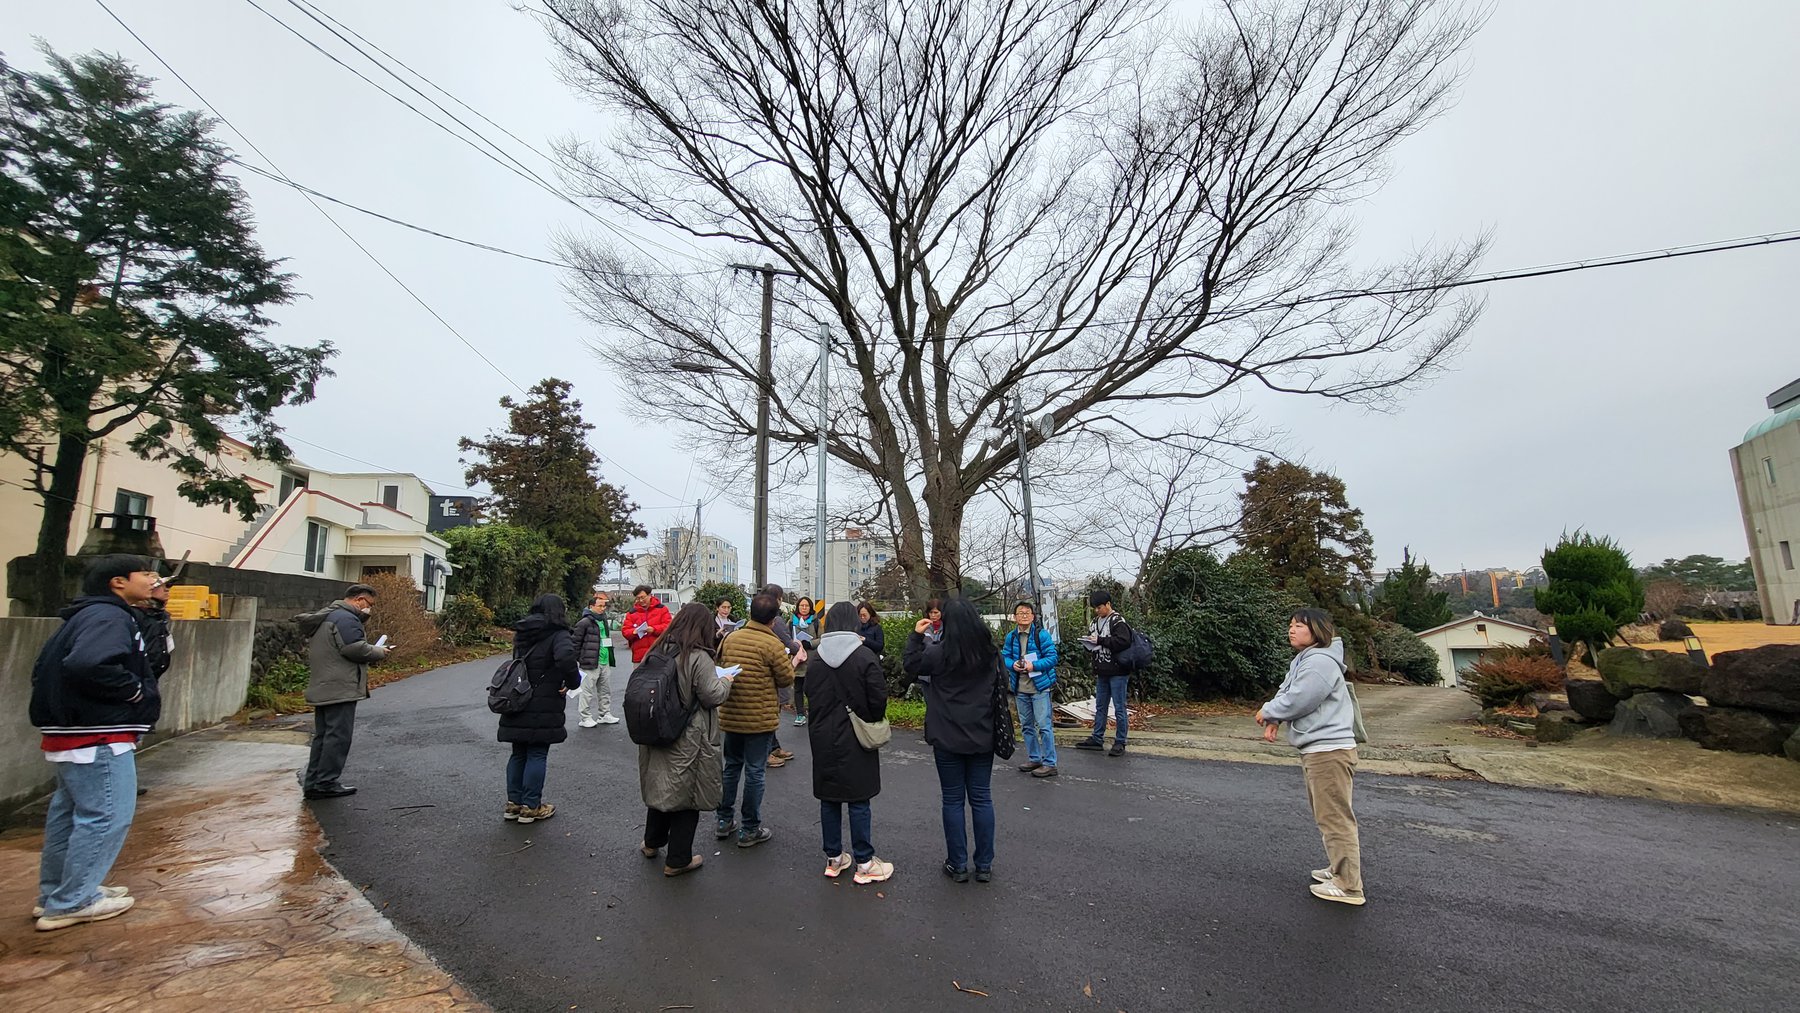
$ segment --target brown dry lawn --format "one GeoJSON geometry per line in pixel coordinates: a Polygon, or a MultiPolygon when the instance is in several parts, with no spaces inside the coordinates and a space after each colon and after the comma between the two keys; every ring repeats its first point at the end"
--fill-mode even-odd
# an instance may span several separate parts
{"type": "MultiPolygon", "coordinates": [[[[1800,626],[1780,626],[1748,622],[1691,622],[1690,625],[1709,658],[1720,652],[1739,650],[1775,644],[1800,645],[1800,626]]],[[[1654,642],[1635,642],[1633,646],[1649,649],[1685,653],[1685,647],[1681,641],[1658,641],[1654,642]]]]}

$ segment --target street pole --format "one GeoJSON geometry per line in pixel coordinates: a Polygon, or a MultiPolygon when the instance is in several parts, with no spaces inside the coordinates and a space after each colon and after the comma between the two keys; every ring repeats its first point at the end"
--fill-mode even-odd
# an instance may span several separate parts
{"type": "Polygon", "coordinates": [[[827,481],[826,477],[828,410],[828,388],[830,333],[828,326],[821,325],[819,333],[819,412],[817,442],[817,488],[814,555],[815,559],[815,612],[825,595],[827,481]]]}
{"type": "Polygon", "coordinates": [[[1015,430],[1018,446],[1021,480],[1024,529],[1030,575],[1031,591],[1034,612],[1041,616],[1041,582],[1039,576],[1031,498],[1031,486],[1028,462],[1028,447],[1026,423],[1021,394],[1015,389],[1014,396],[1015,430]]]}
{"type": "Polygon", "coordinates": [[[696,591],[696,600],[698,600],[698,588],[703,582],[701,543],[702,501],[697,500],[693,536],[694,541],[693,552],[694,580],[696,591]]]}
{"type": "Polygon", "coordinates": [[[768,499],[770,394],[772,387],[772,320],[774,275],[780,274],[798,277],[797,272],[779,269],[770,264],[750,265],[733,263],[729,265],[732,269],[759,272],[762,276],[763,284],[757,382],[757,427],[755,449],[755,481],[753,559],[753,579],[757,591],[768,584],[768,499]]]}

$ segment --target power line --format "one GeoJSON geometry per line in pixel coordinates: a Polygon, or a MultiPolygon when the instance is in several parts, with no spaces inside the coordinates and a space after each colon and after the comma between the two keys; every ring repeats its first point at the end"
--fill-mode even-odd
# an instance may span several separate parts
{"type": "MultiPolygon", "coordinates": [[[[652,255],[636,243],[637,238],[672,255],[703,262],[702,258],[673,248],[648,237],[632,237],[544,178],[485,135],[416,87],[309,10],[290,0],[291,5],[402,85],[429,103],[470,135],[464,136],[350,65],[305,34],[253,0],[244,1],[317,52],[403,106],[416,115],[466,144],[490,160],[588,216],[620,240],[647,257],[652,255]]],[[[411,72],[445,94],[450,93],[415,71],[411,72]]]]}

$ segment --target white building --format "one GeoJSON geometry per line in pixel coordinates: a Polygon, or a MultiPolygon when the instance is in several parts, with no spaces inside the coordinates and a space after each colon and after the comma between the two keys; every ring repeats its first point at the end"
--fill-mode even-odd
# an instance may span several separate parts
{"type": "Polygon", "coordinates": [[[631,583],[658,586],[697,586],[713,581],[739,585],[738,551],[733,544],[716,535],[702,533],[698,541],[698,557],[696,561],[694,529],[682,525],[663,530],[660,545],[635,557],[630,573],[631,583]]]}
{"type": "Polygon", "coordinates": [[[1485,652],[1501,646],[1527,647],[1534,638],[1544,636],[1537,628],[1501,619],[1493,618],[1477,613],[1418,633],[1418,637],[1438,654],[1440,677],[1444,686],[1454,687],[1461,684],[1460,674],[1478,661],[1485,652]]]}
{"type": "MultiPolygon", "coordinates": [[[[833,602],[849,599],[859,587],[878,573],[896,555],[892,543],[857,528],[847,528],[837,537],[828,537],[826,543],[824,601],[833,602]]],[[[814,573],[814,539],[808,538],[799,543],[788,589],[794,595],[814,596],[817,589],[814,573]]]]}
{"type": "Polygon", "coordinates": [[[1800,573],[1794,560],[1800,553],[1800,379],[1769,395],[1766,403],[1772,414],[1748,429],[1742,442],[1731,451],[1732,468],[1760,602],[1765,622],[1784,625],[1800,623],[1800,573]]]}
{"type": "MultiPolygon", "coordinates": [[[[425,592],[426,607],[436,610],[448,572],[446,541],[426,530],[433,491],[413,474],[332,473],[294,460],[279,464],[255,459],[248,444],[226,438],[215,463],[257,488],[261,511],[249,522],[225,505],[197,506],[177,493],[182,477],[162,462],[143,460],[126,447],[141,426],[131,424],[94,443],[83,471],[81,492],[72,518],[68,552],[75,554],[101,519],[155,530],[167,559],[189,554],[194,561],[267,572],[301,574],[351,582],[386,571],[408,576],[425,592]]],[[[14,455],[0,455],[0,562],[32,552],[42,515],[41,501],[24,486],[31,464],[14,455]]]]}

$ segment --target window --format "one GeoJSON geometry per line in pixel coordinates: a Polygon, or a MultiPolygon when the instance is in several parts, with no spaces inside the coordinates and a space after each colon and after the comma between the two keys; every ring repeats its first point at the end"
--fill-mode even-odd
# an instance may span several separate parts
{"type": "Polygon", "coordinates": [[[1768,483],[1772,486],[1776,485],[1776,477],[1774,468],[1772,458],[1764,458],[1762,461],[1765,471],[1768,483]]]}
{"type": "Polygon", "coordinates": [[[116,491],[114,513],[135,516],[147,516],[149,512],[149,497],[143,494],[130,491],[121,488],[116,491]]]}
{"type": "Polygon", "coordinates": [[[294,491],[306,487],[306,478],[287,472],[283,472],[280,479],[278,502],[285,502],[294,491]]]}
{"type": "Polygon", "coordinates": [[[307,542],[303,568],[307,573],[324,573],[325,567],[328,528],[324,525],[309,521],[307,527],[307,542]]]}
{"type": "Polygon", "coordinates": [[[399,485],[384,485],[382,488],[382,503],[388,508],[397,510],[399,505],[400,489],[399,485]]]}
{"type": "Polygon", "coordinates": [[[1784,568],[1788,570],[1794,570],[1794,566],[1793,557],[1789,541],[1782,541],[1778,544],[1784,568]]]}

